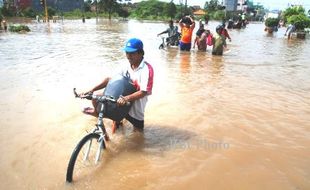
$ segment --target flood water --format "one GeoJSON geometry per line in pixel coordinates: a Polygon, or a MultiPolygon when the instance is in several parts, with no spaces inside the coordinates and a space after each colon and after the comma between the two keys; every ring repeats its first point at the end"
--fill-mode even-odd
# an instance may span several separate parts
{"type": "MultiPolygon", "coordinates": [[[[26,24],[33,30],[26,34],[18,34],[0,31],[0,38],[0,181],[2,189],[161,189],[173,190],[186,189],[234,189],[239,190],[258,189],[301,190],[310,189],[310,61],[310,40],[284,39],[285,28],[280,28],[278,32],[272,35],[265,34],[263,23],[250,23],[246,29],[229,31],[232,39],[222,57],[210,56],[210,46],[207,53],[194,50],[190,52],[180,52],[174,48],[163,50],[157,49],[162,39],[156,35],[166,28],[167,24],[162,22],[102,20],[87,20],[84,24],[79,20],[65,20],[61,22],[48,24],[31,22],[26,24]],[[107,76],[112,76],[127,61],[122,48],[126,40],[131,37],[137,37],[143,40],[145,47],[145,59],[152,64],[155,72],[154,87],[146,108],[145,131],[143,135],[133,132],[129,122],[114,135],[104,156],[104,160],[92,174],[82,178],[70,185],[65,182],[66,168],[71,154],[78,141],[95,125],[96,119],[81,113],[82,108],[91,104],[87,100],[74,99],[72,90],[75,86],[80,91],[88,90],[107,76]]],[[[208,26],[213,33],[217,22],[211,22],[208,26]]],[[[106,120],[107,129],[110,133],[110,121],[106,120]]]]}

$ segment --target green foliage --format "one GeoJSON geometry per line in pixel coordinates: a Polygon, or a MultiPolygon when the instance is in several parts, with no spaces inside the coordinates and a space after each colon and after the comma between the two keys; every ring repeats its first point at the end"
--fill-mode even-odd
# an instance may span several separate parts
{"type": "Polygon", "coordinates": [[[22,11],[22,14],[24,17],[35,18],[35,16],[38,14],[31,8],[29,7],[25,9],[22,11]]]}
{"type": "Polygon", "coordinates": [[[226,19],[225,16],[225,10],[221,3],[220,4],[219,0],[209,0],[211,1],[206,1],[205,4],[204,8],[206,12],[207,12],[210,17],[210,19],[218,20],[222,20],[226,19]]]}
{"type": "Polygon", "coordinates": [[[287,22],[290,24],[294,24],[296,28],[296,30],[303,30],[308,27],[310,27],[310,19],[306,16],[305,12],[305,9],[301,6],[293,6],[295,7],[290,7],[285,10],[281,15],[285,22],[287,22]]]}
{"type": "Polygon", "coordinates": [[[56,15],[57,12],[56,9],[52,8],[53,7],[48,7],[48,13],[49,17],[56,15]]]}
{"type": "Polygon", "coordinates": [[[156,0],[149,0],[147,1],[143,1],[138,4],[136,9],[134,9],[131,15],[131,17],[145,19],[163,19],[175,17],[177,11],[174,12],[175,9],[173,5],[169,3],[163,2],[156,0]]]}
{"type": "Polygon", "coordinates": [[[118,13],[119,16],[123,18],[125,18],[129,17],[129,11],[128,10],[124,8],[120,8],[117,13],[118,13]]]}
{"type": "Polygon", "coordinates": [[[218,6],[219,6],[219,1],[217,0],[211,0],[208,2],[209,1],[205,2],[205,7],[204,8],[209,12],[215,12],[216,11],[218,6]]]}
{"type": "Polygon", "coordinates": [[[111,20],[112,13],[117,12],[117,11],[119,8],[119,3],[118,5],[117,0],[101,0],[100,2],[99,0],[99,5],[100,9],[107,13],[108,13],[109,20],[110,18],[111,20]]]}
{"type": "Polygon", "coordinates": [[[293,6],[295,7],[291,7],[287,8],[284,12],[283,10],[282,16],[281,16],[284,21],[286,22],[290,16],[294,15],[305,14],[305,9],[301,6],[293,6]]]}
{"type": "Polygon", "coordinates": [[[296,28],[296,30],[304,30],[306,28],[310,27],[310,19],[304,14],[299,14],[297,15],[293,15],[288,18],[288,23],[290,24],[294,24],[296,28]]]}
{"type": "Polygon", "coordinates": [[[91,5],[92,1],[90,0],[88,0],[84,2],[84,11],[86,12],[90,12],[91,10],[91,5]]]}
{"type": "Polygon", "coordinates": [[[164,5],[164,9],[165,15],[166,15],[172,19],[175,18],[177,12],[177,8],[175,4],[174,4],[172,0],[170,3],[164,5]]]}
{"type": "Polygon", "coordinates": [[[7,17],[14,16],[14,11],[11,11],[5,7],[2,7],[2,15],[5,16],[9,16],[7,17]]]}
{"type": "Polygon", "coordinates": [[[14,32],[29,32],[30,30],[28,26],[24,25],[10,25],[9,27],[9,31],[14,32]]]}
{"type": "Polygon", "coordinates": [[[273,27],[278,26],[279,22],[279,19],[277,18],[267,18],[265,21],[265,26],[268,27],[273,27]]]}
{"type": "Polygon", "coordinates": [[[221,10],[216,11],[213,15],[213,19],[216,20],[224,20],[225,18],[225,11],[221,10]]]}
{"type": "MultiPolygon", "coordinates": [[[[81,18],[83,16],[83,12],[79,9],[76,9],[70,12],[66,12],[64,13],[64,17],[71,18],[81,18]]],[[[86,15],[85,15],[86,17],[88,16],[86,15]]]]}

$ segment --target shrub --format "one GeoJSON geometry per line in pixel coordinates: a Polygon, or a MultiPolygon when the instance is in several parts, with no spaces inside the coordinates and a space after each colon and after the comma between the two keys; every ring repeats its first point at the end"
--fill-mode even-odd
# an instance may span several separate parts
{"type": "Polygon", "coordinates": [[[278,26],[279,22],[279,19],[277,18],[267,18],[265,21],[265,26],[268,27],[273,27],[278,26]]]}
{"type": "Polygon", "coordinates": [[[282,16],[285,22],[288,21],[288,18],[293,15],[295,15],[304,14],[305,10],[302,6],[292,6],[294,7],[290,7],[285,10],[282,12],[282,16]]]}
{"type": "Polygon", "coordinates": [[[24,31],[29,32],[30,30],[28,26],[24,25],[10,25],[9,27],[9,31],[14,32],[23,32],[24,31]]]}
{"type": "Polygon", "coordinates": [[[290,24],[294,24],[296,28],[296,30],[304,30],[306,28],[310,27],[310,20],[306,15],[302,14],[297,14],[299,15],[293,15],[289,17],[288,18],[288,23],[290,24]]]}
{"type": "Polygon", "coordinates": [[[37,13],[31,8],[29,7],[25,9],[22,11],[23,16],[31,18],[35,18],[35,17],[37,13]]]}

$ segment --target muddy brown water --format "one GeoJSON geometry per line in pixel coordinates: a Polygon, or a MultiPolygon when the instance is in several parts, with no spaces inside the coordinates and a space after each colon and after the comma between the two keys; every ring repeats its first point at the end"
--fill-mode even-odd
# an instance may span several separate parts
{"type": "MultiPolygon", "coordinates": [[[[238,30],[229,30],[232,39],[222,57],[210,56],[210,46],[207,52],[180,52],[175,48],[164,50],[157,49],[162,40],[155,35],[167,27],[166,23],[145,21],[87,20],[84,24],[79,20],[65,20],[61,22],[46,24],[33,22],[28,23],[32,32],[25,34],[17,34],[0,31],[0,153],[0,177],[1,189],[162,189],[280,189],[310,189],[310,183],[310,76],[310,41],[293,39],[289,41],[284,37],[285,28],[280,28],[278,32],[272,35],[265,34],[263,23],[250,23],[246,29],[238,30]],[[81,109],[91,103],[73,98],[72,89],[86,90],[107,76],[114,75],[122,64],[127,64],[122,47],[129,37],[138,37],[143,40],[145,47],[145,58],[154,66],[155,74],[153,94],[149,98],[146,111],[146,127],[143,135],[133,132],[130,124],[126,123],[124,128],[113,135],[104,160],[93,173],[70,184],[65,183],[66,168],[71,152],[87,130],[91,130],[97,119],[82,114],[81,109]]],[[[208,26],[212,32],[218,23],[212,21],[208,26]]],[[[110,133],[110,121],[106,120],[107,129],[110,133]]]]}

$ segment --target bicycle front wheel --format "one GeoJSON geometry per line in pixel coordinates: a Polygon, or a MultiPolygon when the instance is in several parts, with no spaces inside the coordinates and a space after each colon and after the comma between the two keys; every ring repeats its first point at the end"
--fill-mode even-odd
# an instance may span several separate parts
{"type": "Polygon", "coordinates": [[[105,143],[103,139],[99,140],[100,136],[100,135],[95,133],[91,133],[87,135],[78,143],[71,156],[67,169],[66,181],[68,182],[72,182],[72,180],[76,180],[83,177],[83,176],[87,175],[93,171],[98,165],[102,150],[105,148],[105,143]]]}

